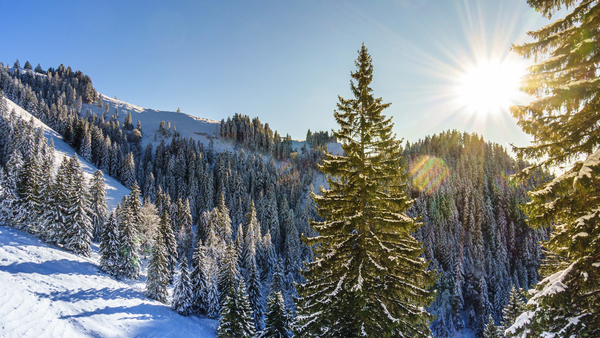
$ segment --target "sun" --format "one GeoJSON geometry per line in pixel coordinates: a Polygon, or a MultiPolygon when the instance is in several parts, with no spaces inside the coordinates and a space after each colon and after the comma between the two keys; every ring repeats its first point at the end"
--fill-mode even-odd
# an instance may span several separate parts
{"type": "Polygon", "coordinates": [[[460,104],[472,112],[483,114],[492,113],[508,109],[510,105],[514,104],[517,99],[521,94],[519,90],[519,85],[521,77],[525,74],[525,69],[523,65],[519,63],[506,61],[502,62],[494,61],[488,61],[479,63],[466,69],[458,80],[457,95],[460,104]]]}

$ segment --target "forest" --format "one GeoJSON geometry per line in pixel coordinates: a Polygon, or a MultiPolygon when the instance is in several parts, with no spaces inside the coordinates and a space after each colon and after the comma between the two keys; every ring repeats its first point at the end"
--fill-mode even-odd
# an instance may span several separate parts
{"type": "MultiPolygon", "coordinates": [[[[532,145],[509,150],[478,135],[451,129],[411,143],[395,139],[392,120],[383,113],[390,104],[372,95],[373,63],[364,43],[358,53],[355,71],[351,73],[353,99],[340,98],[334,114],[340,130],[308,132],[303,148],[293,149],[291,135],[284,136],[256,118],[238,114],[221,121],[218,139],[234,145],[233,151],[215,151],[213,138],[206,144],[175,131],[168,120],[158,126],[144,126],[128,112],[121,126],[118,108],[111,112],[87,75],[63,65],[46,70],[26,64],[0,65],[0,222],[33,234],[49,244],[88,257],[92,241],[100,244],[100,269],[117,279],[139,279],[146,267],[146,294],[184,316],[194,315],[219,320],[217,337],[388,337],[419,336],[453,337],[467,327],[481,337],[596,336],[600,333],[598,277],[600,144],[598,125],[597,51],[587,39],[598,30],[598,4],[586,1],[572,9],[565,19],[531,34],[538,41],[513,47],[514,51],[526,57],[548,52],[553,56],[531,68],[523,90],[542,96],[527,106],[512,106],[511,112],[522,129],[536,139],[532,145]],[[7,100],[14,102],[61,135],[79,154],[55,164],[54,144],[46,139],[44,131],[7,108],[7,100]],[[107,206],[104,176],[111,176],[130,189],[113,211],[107,206]],[[99,168],[89,181],[84,177],[79,157],[99,168]],[[328,152],[329,143],[340,143],[343,154],[328,152]],[[84,108],[92,104],[105,110],[100,116],[84,108]],[[564,172],[551,171],[556,165],[566,165],[564,172]],[[153,142],[143,143],[145,135],[153,135],[153,142]]],[[[557,8],[541,1],[536,8],[549,17],[557,8]]]]}

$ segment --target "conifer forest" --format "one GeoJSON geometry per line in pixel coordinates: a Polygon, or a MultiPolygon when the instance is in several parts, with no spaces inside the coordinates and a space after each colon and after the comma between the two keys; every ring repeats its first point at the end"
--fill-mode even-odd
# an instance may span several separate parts
{"type": "Polygon", "coordinates": [[[144,112],[123,109],[96,89],[89,75],[62,64],[56,68],[0,63],[0,225],[26,233],[48,245],[97,263],[98,273],[118,281],[143,282],[143,296],[181,316],[202,319],[214,324],[213,337],[461,337],[466,331],[477,337],[600,337],[600,50],[600,2],[532,0],[526,3],[552,23],[529,33],[531,42],[512,45],[512,52],[532,62],[521,82],[521,90],[536,98],[526,105],[512,105],[509,110],[521,130],[533,138],[531,144],[523,147],[489,142],[480,135],[452,129],[409,141],[393,131],[395,118],[387,113],[392,103],[377,95],[379,87],[372,84],[378,59],[362,43],[350,73],[351,97],[340,95],[332,113],[338,127],[323,132],[317,121],[301,143],[259,119],[236,113],[215,123],[215,132],[187,132],[174,119],[147,126],[144,112]],[[111,177],[127,191],[112,201],[115,188],[106,184],[111,177]],[[558,11],[567,11],[563,19],[553,18],[558,11]],[[73,156],[62,154],[65,147],[73,150],[73,156]],[[61,139],[66,145],[56,146],[54,139],[61,139]]]}

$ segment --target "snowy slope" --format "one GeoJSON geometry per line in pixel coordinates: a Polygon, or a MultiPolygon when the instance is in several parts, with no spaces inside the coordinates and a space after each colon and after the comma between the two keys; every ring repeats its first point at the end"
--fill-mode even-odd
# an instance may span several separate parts
{"type": "MultiPolygon", "coordinates": [[[[149,143],[157,144],[160,140],[154,141],[154,135],[158,128],[161,121],[167,122],[171,122],[171,129],[175,128],[182,136],[187,138],[191,137],[195,140],[199,140],[207,147],[210,139],[213,138],[214,146],[216,151],[232,151],[234,147],[233,143],[229,140],[224,140],[219,138],[220,130],[220,121],[212,120],[183,113],[179,113],[171,111],[160,111],[153,109],[140,107],[132,104],[102,95],[103,104],[108,104],[109,108],[106,118],[110,118],[114,113],[117,107],[119,114],[118,119],[122,125],[129,112],[131,112],[132,116],[133,125],[136,126],[138,120],[140,120],[144,136],[141,142],[145,145],[149,143]]],[[[99,116],[103,115],[104,109],[95,104],[82,104],[81,114],[85,114],[88,109],[99,116]]],[[[328,150],[337,153],[342,154],[341,144],[337,143],[328,143],[328,150]]],[[[299,151],[301,147],[305,144],[305,140],[292,140],[292,149],[299,151]]]]}
{"type": "MultiPolygon", "coordinates": [[[[63,141],[62,136],[29,113],[10,100],[7,99],[8,112],[14,109],[18,116],[20,116],[27,121],[34,119],[35,126],[43,128],[45,137],[48,139],[52,138],[55,146],[55,163],[57,167],[62,161],[64,156],[72,157],[75,153],[73,148],[63,141]]],[[[118,181],[105,174],[107,204],[112,209],[116,207],[116,205],[124,195],[129,194],[130,190],[121,185],[118,181]]],[[[97,169],[94,165],[79,157],[79,160],[82,168],[85,174],[86,179],[89,180],[97,169]]]]}
{"type": "MultiPolygon", "coordinates": [[[[220,133],[220,121],[211,120],[186,114],[169,111],[161,111],[153,109],[140,107],[132,104],[102,95],[103,103],[108,104],[109,110],[106,119],[109,119],[114,113],[117,107],[119,114],[118,119],[122,125],[129,112],[131,112],[133,124],[135,127],[140,120],[144,136],[143,135],[142,144],[155,143],[154,135],[158,128],[161,121],[167,122],[171,122],[171,130],[175,127],[178,132],[184,137],[191,137],[195,140],[199,140],[207,147],[210,139],[214,137],[214,146],[216,151],[220,151],[233,150],[233,145],[229,142],[217,138],[220,133]]],[[[104,108],[99,107],[95,104],[82,104],[81,114],[85,114],[88,109],[99,116],[104,115],[104,108]]]]}
{"type": "Polygon", "coordinates": [[[144,286],[142,282],[126,281],[117,281],[99,271],[97,263],[98,259],[97,246],[93,245],[92,258],[86,258],[69,253],[45,244],[35,237],[8,227],[0,226],[0,337],[201,337],[216,337],[217,321],[192,316],[188,317],[180,316],[166,305],[147,299],[143,293],[144,286]]]}

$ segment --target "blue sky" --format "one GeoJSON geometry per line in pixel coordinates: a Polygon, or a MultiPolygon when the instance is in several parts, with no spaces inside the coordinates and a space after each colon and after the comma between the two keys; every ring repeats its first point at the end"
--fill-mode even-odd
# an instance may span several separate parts
{"type": "Polygon", "coordinates": [[[237,113],[256,116],[284,135],[289,132],[296,139],[304,138],[307,130],[329,130],[337,127],[333,117],[337,96],[350,97],[349,82],[358,50],[364,41],[372,57],[375,68],[373,86],[375,96],[393,104],[383,113],[394,117],[396,135],[412,142],[427,135],[450,129],[481,133],[487,139],[504,144],[526,145],[529,139],[517,126],[507,111],[490,114],[470,114],[452,103],[452,93],[457,77],[472,64],[487,58],[520,58],[509,53],[510,44],[528,41],[525,32],[547,24],[546,20],[528,7],[525,0],[461,1],[429,0],[409,1],[173,1],[81,1],[42,2],[20,1],[2,6],[8,10],[0,22],[0,29],[4,32],[0,50],[0,60],[11,65],[18,57],[22,66],[28,59],[35,67],[39,62],[45,70],[63,63],[90,75],[97,90],[103,93],[140,106],[173,111],[179,107],[185,113],[219,120],[237,113]]]}

